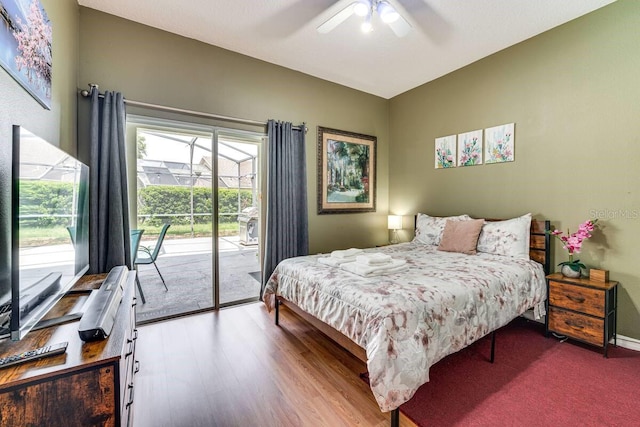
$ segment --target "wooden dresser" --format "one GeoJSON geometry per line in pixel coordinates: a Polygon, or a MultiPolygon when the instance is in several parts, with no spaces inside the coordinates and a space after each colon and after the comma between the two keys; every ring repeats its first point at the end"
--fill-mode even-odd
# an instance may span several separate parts
{"type": "MultiPolygon", "coordinates": [[[[20,341],[15,342],[8,340],[0,341],[0,358],[51,344],[68,341],[67,353],[0,369],[0,426],[124,426],[131,425],[134,377],[139,365],[135,358],[135,347],[137,336],[135,325],[135,272],[129,272],[123,295],[110,336],[105,340],[84,343],[79,337],[78,330],[79,320],[30,332],[20,341]]],[[[84,276],[74,287],[71,292],[58,303],[45,318],[55,317],[78,310],[86,300],[90,291],[99,287],[106,275],[84,276]]]]}
{"type": "Polygon", "coordinates": [[[601,347],[606,358],[609,341],[616,338],[617,304],[617,281],[596,281],[585,278],[568,278],[559,273],[547,275],[548,292],[546,330],[547,334],[554,332],[583,342],[601,347]]]}

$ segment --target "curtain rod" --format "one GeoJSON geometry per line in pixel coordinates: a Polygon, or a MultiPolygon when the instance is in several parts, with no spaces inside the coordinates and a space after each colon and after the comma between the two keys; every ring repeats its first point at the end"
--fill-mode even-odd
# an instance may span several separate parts
{"type": "MultiPolygon", "coordinates": [[[[249,125],[262,126],[266,126],[267,122],[232,117],[198,111],[166,106],[131,100],[125,98],[124,101],[127,105],[142,107],[169,112],[180,113],[189,115],[202,117],[249,125]]],[[[89,97],[91,90],[78,90],[83,97],[89,97]]],[[[304,126],[304,132],[308,133],[308,128],[304,124],[301,126],[292,126],[296,130],[301,130],[304,126]]],[[[98,90],[98,84],[89,84],[90,89],[96,88],[98,90]]],[[[99,98],[104,98],[104,94],[99,93],[99,98]]]]}

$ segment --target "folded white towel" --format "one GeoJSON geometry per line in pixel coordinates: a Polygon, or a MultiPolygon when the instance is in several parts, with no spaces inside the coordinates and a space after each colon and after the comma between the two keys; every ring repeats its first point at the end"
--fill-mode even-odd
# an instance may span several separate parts
{"type": "Polygon", "coordinates": [[[389,255],[381,253],[365,253],[356,257],[356,262],[367,265],[379,265],[388,264],[392,261],[392,257],[389,255]]]}
{"type": "Polygon", "coordinates": [[[365,277],[369,277],[395,273],[404,270],[407,266],[405,260],[392,259],[392,261],[388,264],[374,266],[370,266],[355,262],[346,263],[339,266],[340,268],[346,271],[365,277]]]}
{"type": "Polygon", "coordinates": [[[331,257],[343,259],[344,258],[355,258],[355,257],[364,252],[360,249],[354,248],[349,248],[351,249],[343,250],[336,250],[332,252],[331,253],[331,257]]]}
{"type": "Polygon", "coordinates": [[[335,267],[340,267],[340,265],[351,262],[355,262],[354,261],[355,258],[343,258],[343,259],[331,257],[320,257],[322,258],[318,258],[318,262],[327,265],[335,267]]]}

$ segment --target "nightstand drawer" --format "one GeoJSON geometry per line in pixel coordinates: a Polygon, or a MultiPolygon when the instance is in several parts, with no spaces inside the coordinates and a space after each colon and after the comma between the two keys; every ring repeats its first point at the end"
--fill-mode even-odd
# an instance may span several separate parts
{"type": "Polygon", "coordinates": [[[595,318],[585,315],[575,313],[554,307],[550,307],[549,314],[549,320],[548,329],[552,331],[591,343],[600,346],[604,345],[604,320],[595,318]]]}
{"type": "Polygon", "coordinates": [[[604,292],[600,290],[558,282],[549,280],[549,304],[553,306],[561,307],[595,316],[601,317],[605,317],[605,299],[604,292]]]}

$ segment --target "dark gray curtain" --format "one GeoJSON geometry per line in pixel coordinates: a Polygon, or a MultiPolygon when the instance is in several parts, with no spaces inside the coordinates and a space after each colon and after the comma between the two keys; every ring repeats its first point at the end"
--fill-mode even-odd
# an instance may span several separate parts
{"type": "Polygon", "coordinates": [[[308,231],[305,141],[304,125],[294,128],[291,123],[269,120],[267,125],[268,131],[268,169],[265,256],[264,255],[262,296],[266,282],[279,262],[287,258],[308,254],[308,231]]]}
{"type": "Polygon", "coordinates": [[[125,132],[126,120],[124,99],[121,93],[113,92],[106,92],[103,98],[99,96],[98,88],[93,87],[91,94],[90,133],[90,246],[90,272],[94,274],[107,272],[115,266],[124,265],[131,266],[129,213],[125,149],[125,132]]]}

